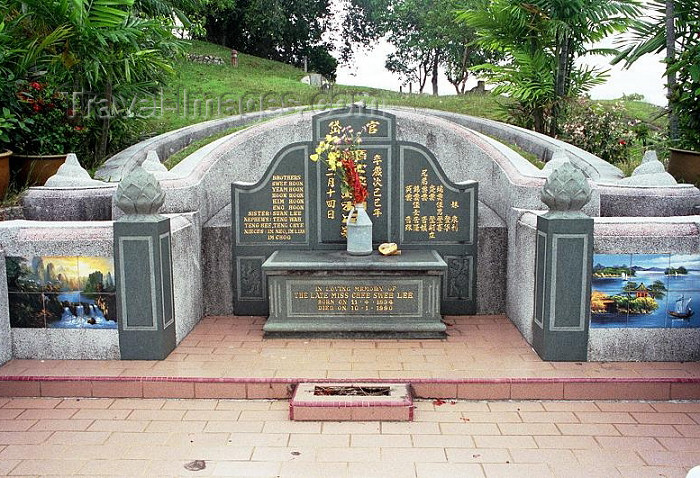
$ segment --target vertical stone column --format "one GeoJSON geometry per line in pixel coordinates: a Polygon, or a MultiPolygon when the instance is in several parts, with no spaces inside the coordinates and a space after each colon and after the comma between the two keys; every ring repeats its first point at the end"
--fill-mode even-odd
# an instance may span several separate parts
{"type": "Polygon", "coordinates": [[[547,213],[538,217],[537,230],[535,297],[533,328],[533,347],[543,360],[560,361],[586,361],[590,315],[590,299],[593,247],[593,219],[581,212],[581,208],[591,199],[591,189],[583,174],[567,161],[562,164],[550,174],[541,192],[542,201],[550,208],[547,213]]]}
{"type": "Polygon", "coordinates": [[[174,313],[170,225],[169,219],[156,213],[164,202],[164,194],[154,176],[139,166],[130,173],[120,182],[116,194],[116,204],[126,215],[114,222],[114,244],[120,352],[122,359],[159,360],[166,358],[176,345],[176,335],[174,313]]]}

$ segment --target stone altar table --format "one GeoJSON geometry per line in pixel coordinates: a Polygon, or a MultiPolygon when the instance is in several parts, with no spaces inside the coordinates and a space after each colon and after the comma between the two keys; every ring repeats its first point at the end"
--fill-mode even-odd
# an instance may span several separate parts
{"type": "Polygon", "coordinates": [[[274,252],[263,264],[262,268],[267,277],[270,315],[263,329],[267,336],[301,336],[352,337],[363,336],[391,338],[443,338],[447,327],[441,322],[440,307],[442,277],[448,266],[435,250],[405,250],[401,255],[382,256],[375,252],[368,256],[352,256],[343,251],[304,251],[282,250],[274,252]]]}

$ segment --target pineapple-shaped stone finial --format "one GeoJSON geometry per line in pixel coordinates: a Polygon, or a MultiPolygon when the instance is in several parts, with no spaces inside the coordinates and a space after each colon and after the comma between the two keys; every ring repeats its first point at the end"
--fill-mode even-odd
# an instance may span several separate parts
{"type": "Polygon", "coordinates": [[[550,211],[565,212],[578,212],[590,200],[592,192],[589,184],[582,172],[577,169],[568,160],[557,167],[548,177],[541,191],[541,200],[549,207],[550,211]]]}
{"type": "Polygon", "coordinates": [[[122,179],[118,186],[115,197],[117,206],[127,215],[150,215],[157,214],[165,199],[165,195],[154,175],[144,169],[140,166],[138,166],[122,179]]]}

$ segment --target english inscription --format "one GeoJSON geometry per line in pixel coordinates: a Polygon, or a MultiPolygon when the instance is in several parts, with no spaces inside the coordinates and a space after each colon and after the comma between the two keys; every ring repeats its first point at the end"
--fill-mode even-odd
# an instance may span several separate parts
{"type": "Polygon", "coordinates": [[[313,315],[323,316],[328,315],[356,315],[365,317],[375,315],[415,315],[421,313],[422,305],[422,282],[415,280],[388,280],[377,279],[365,282],[355,280],[308,281],[292,280],[287,282],[287,291],[289,316],[300,315],[306,316],[313,315]]]}

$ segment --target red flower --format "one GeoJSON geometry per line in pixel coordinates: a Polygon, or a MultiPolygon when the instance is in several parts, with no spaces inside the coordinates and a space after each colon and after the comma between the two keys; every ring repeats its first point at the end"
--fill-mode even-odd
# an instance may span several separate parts
{"type": "Polygon", "coordinates": [[[619,144],[624,146],[628,143],[624,140],[620,140],[619,143],[619,144]]]}
{"type": "Polygon", "coordinates": [[[84,127],[82,126],[75,126],[74,129],[76,131],[83,131],[84,129],[84,127]]]}
{"type": "Polygon", "coordinates": [[[29,84],[32,88],[38,91],[40,91],[43,89],[43,85],[41,83],[37,82],[33,82],[29,84]]]}
{"type": "Polygon", "coordinates": [[[41,105],[38,103],[34,103],[32,107],[35,112],[39,112],[41,109],[41,105]]]}
{"type": "Polygon", "coordinates": [[[343,158],[341,162],[345,170],[346,179],[347,183],[352,191],[353,199],[354,203],[364,203],[368,194],[366,187],[362,183],[354,161],[350,159],[343,158]]]}

